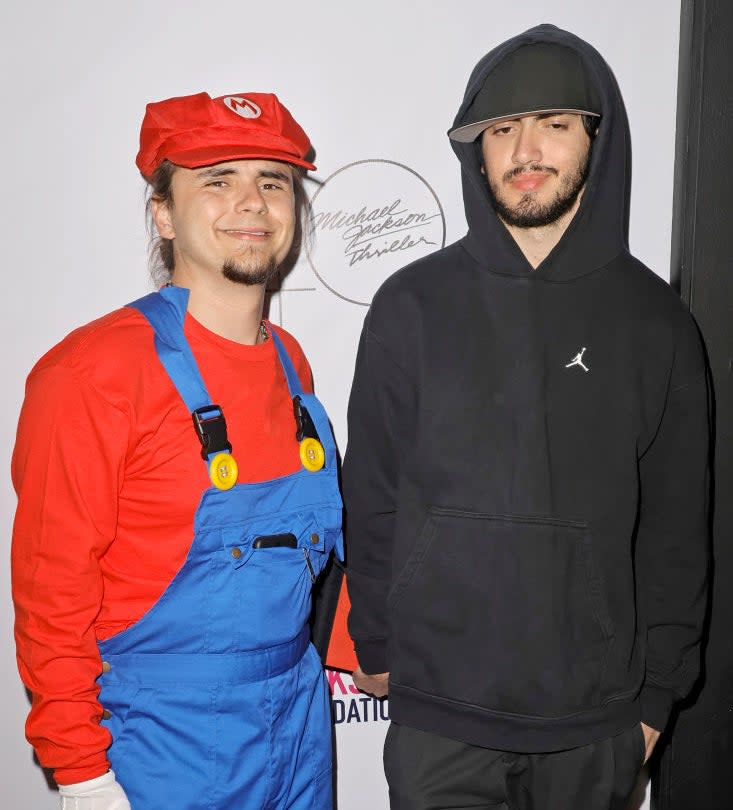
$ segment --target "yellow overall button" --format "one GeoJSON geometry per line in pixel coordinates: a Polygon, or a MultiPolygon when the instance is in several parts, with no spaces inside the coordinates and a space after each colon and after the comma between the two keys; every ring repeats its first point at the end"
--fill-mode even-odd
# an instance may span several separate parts
{"type": "Polygon", "coordinates": [[[236,461],[232,455],[228,453],[218,453],[211,461],[209,471],[210,478],[214,486],[222,490],[227,490],[233,487],[237,480],[238,474],[238,466],[236,461]]]}
{"type": "Polygon", "coordinates": [[[325,454],[322,444],[316,439],[308,437],[301,441],[300,446],[300,458],[304,468],[311,472],[317,472],[323,468],[325,461],[325,454]]]}

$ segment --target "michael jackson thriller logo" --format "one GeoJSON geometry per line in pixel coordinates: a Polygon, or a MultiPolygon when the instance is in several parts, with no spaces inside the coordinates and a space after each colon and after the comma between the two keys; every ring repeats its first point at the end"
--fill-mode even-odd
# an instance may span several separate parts
{"type": "Polygon", "coordinates": [[[318,190],[312,200],[312,221],[313,244],[307,254],[310,265],[321,282],[336,295],[349,302],[368,306],[377,288],[397,269],[424,255],[445,246],[445,218],[441,204],[431,187],[419,174],[402,164],[386,160],[363,160],[345,166],[333,173],[318,190]]]}

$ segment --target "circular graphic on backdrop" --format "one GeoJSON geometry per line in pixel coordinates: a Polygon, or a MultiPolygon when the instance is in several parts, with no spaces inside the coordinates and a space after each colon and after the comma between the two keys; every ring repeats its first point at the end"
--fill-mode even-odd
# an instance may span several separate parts
{"type": "Polygon", "coordinates": [[[311,200],[313,244],[307,251],[307,258],[318,279],[334,294],[351,303],[368,306],[375,292],[390,275],[401,267],[445,245],[445,217],[439,199],[425,179],[407,166],[390,160],[370,159],[348,164],[330,175],[311,200]]]}

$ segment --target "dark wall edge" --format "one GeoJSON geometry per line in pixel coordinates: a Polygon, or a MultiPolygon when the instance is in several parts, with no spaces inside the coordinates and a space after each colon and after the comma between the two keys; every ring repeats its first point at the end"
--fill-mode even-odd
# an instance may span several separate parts
{"type": "Polygon", "coordinates": [[[700,22],[695,20],[695,11],[704,18],[706,0],[681,0],[675,155],[671,250],[670,283],[678,291],[685,302],[691,304],[691,279],[692,267],[689,258],[695,235],[695,211],[697,204],[698,167],[700,147],[701,95],[700,91],[703,79],[703,60],[704,38],[699,35],[700,22]]]}
{"type": "Polygon", "coordinates": [[[720,810],[731,807],[731,763],[733,759],[733,646],[730,641],[733,624],[733,542],[733,366],[733,270],[730,255],[730,224],[733,211],[733,185],[729,182],[733,163],[733,57],[733,2],[729,0],[681,0],[677,122],[670,280],[689,307],[703,337],[710,368],[713,443],[712,554],[710,607],[703,647],[702,674],[691,695],[677,707],[652,759],[652,810],[720,810]]]}

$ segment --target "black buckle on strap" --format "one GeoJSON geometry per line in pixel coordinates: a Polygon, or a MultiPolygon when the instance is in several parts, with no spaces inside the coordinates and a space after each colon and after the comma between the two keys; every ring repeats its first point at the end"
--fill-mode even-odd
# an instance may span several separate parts
{"type": "Polygon", "coordinates": [[[311,438],[319,440],[318,434],[314,424],[307,410],[302,404],[300,396],[296,395],[293,399],[293,406],[295,419],[297,428],[296,433],[296,439],[299,443],[305,438],[311,438]]]}
{"type": "Polygon", "coordinates": [[[206,461],[212,453],[224,452],[231,453],[232,447],[227,438],[226,422],[221,408],[217,405],[209,405],[197,409],[192,412],[193,423],[198,437],[202,445],[201,457],[206,461]]]}

